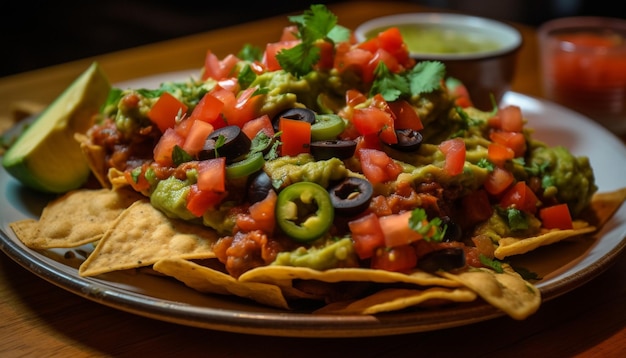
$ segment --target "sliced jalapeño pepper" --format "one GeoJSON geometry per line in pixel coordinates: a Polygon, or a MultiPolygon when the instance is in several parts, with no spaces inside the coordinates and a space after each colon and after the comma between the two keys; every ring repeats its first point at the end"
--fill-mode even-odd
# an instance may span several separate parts
{"type": "Polygon", "coordinates": [[[275,212],[277,223],[284,233],[293,239],[300,242],[308,242],[319,238],[328,231],[333,222],[334,216],[334,209],[329,195],[325,188],[313,182],[298,182],[288,186],[280,191],[277,199],[275,212]]]}

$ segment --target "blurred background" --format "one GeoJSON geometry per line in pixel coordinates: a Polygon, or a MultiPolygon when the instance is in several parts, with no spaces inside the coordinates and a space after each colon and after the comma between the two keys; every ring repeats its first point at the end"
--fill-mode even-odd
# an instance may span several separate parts
{"type": "MultiPolygon", "coordinates": [[[[46,1],[42,0],[24,1],[4,1],[0,15],[0,42],[3,46],[0,58],[0,77],[6,76],[100,54],[174,38],[271,16],[299,13],[313,4],[330,4],[355,0],[276,0],[250,3],[205,1],[201,3],[195,2],[156,0],[111,0],[107,1],[73,0],[46,1]]],[[[438,9],[445,9],[536,26],[550,19],[563,16],[590,15],[625,17],[626,13],[621,8],[621,2],[612,0],[399,0],[407,1],[438,9]]],[[[382,7],[385,1],[380,0],[382,7]]]]}

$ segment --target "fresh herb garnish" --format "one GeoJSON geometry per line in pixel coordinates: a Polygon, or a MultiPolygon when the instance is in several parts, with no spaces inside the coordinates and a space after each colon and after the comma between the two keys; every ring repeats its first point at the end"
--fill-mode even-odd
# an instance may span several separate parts
{"type": "Polygon", "coordinates": [[[297,77],[304,76],[313,70],[313,66],[317,63],[320,58],[320,49],[316,44],[317,41],[324,41],[334,43],[348,40],[350,34],[349,30],[337,24],[337,17],[324,5],[314,4],[301,15],[289,17],[289,20],[297,25],[298,29],[298,35],[301,41],[298,45],[288,49],[283,49],[276,54],[276,58],[283,69],[297,77]]]}
{"type": "Polygon", "coordinates": [[[443,225],[441,218],[437,217],[429,221],[428,220],[426,212],[423,208],[416,208],[411,213],[409,220],[409,227],[423,236],[424,240],[429,241],[441,242],[445,234],[448,225],[443,225]]]}

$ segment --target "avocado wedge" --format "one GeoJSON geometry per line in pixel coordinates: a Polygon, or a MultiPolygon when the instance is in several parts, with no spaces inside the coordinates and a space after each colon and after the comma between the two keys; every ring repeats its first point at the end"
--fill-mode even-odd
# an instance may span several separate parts
{"type": "Polygon", "coordinates": [[[2,165],[10,174],[24,185],[39,191],[51,193],[59,193],[78,188],[87,181],[90,171],[88,164],[82,153],[79,143],[74,139],[74,133],[84,133],[93,123],[92,118],[104,104],[111,88],[109,81],[97,62],[95,62],[84,72],[57,98],[41,114],[17,139],[4,154],[2,165]]]}

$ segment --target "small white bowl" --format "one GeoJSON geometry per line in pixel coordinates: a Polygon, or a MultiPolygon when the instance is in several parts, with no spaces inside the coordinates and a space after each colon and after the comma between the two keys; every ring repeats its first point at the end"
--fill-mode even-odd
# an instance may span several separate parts
{"type": "Polygon", "coordinates": [[[372,19],[358,26],[355,30],[355,35],[358,41],[363,41],[375,35],[380,31],[390,27],[398,27],[403,35],[412,57],[418,61],[429,60],[438,60],[446,65],[447,75],[459,79],[465,84],[476,107],[487,110],[492,108],[491,95],[499,102],[505,92],[509,90],[515,69],[517,54],[522,45],[522,37],[520,32],[512,26],[499,21],[475,16],[447,13],[423,12],[425,13],[408,13],[393,15],[372,19]],[[412,43],[407,28],[416,26],[422,35],[425,31],[438,35],[436,39],[426,40],[422,37],[419,43],[412,43]],[[464,51],[441,52],[442,48],[450,49],[454,39],[462,39],[466,45],[464,51]],[[431,46],[425,50],[419,47],[429,41],[431,46]],[[468,50],[469,47],[479,47],[489,45],[485,48],[468,50]]]}

